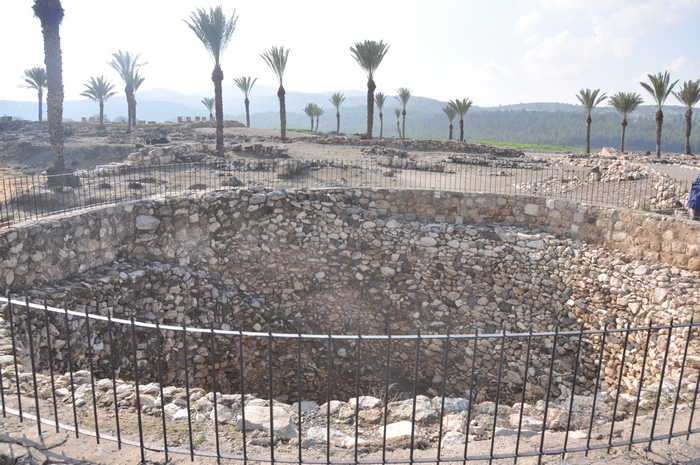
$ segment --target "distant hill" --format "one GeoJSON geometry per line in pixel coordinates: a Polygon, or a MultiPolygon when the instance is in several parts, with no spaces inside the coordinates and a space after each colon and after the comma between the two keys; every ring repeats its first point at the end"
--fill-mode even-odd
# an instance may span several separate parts
{"type": "MultiPolygon", "coordinates": [[[[550,102],[508,104],[496,107],[472,107],[465,118],[465,138],[474,141],[482,140],[518,143],[532,143],[584,147],[585,143],[585,110],[579,105],[550,102]]],[[[184,94],[165,89],[154,89],[136,94],[138,119],[149,121],[176,121],[178,116],[208,116],[208,111],[201,102],[202,98],[214,95],[213,91],[184,94]]],[[[446,102],[424,97],[412,96],[407,107],[406,128],[407,136],[413,138],[447,138],[449,123],[442,110],[446,102]]],[[[289,128],[310,128],[311,121],[303,112],[304,105],[313,102],[325,109],[325,114],[320,118],[319,131],[325,132],[336,131],[335,111],[329,100],[333,91],[317,93],[286,92],[287,124],[289,128]]],[[[630,150],[655,151],[655,105],[643,105],[630,116],[626,136],[626,148],[630,150]]],[[[277,88],[269,86],[255,85],[250,95],[251,123],[254,127],[279,128],[277,88]]],[[[612,107],[603,105],[592,112],[592,147],[598,149],[605,146],[620,147],[620,117],[612,107]]],[[[341,108],[341,133],[363,133],[366,129],[366,92],[357,90],[344,90],[345,100],[341,108]]],[[[678,152],[683,150],[685,138],[684,106],[668,105],[664,107],[664,121],[662,147],[663,151],[678,152]]],[[[224,86],[224,118],[245,122],[244,96],[236,86],[224,86]]],[[[0,101],[0,114],[22,119],[37,120],[37,102],[0,101]]],[[[64,118],[78,121],[83,117],[97,116],[98,108],[96,102],[85,100],[64,101],[64,118]]],[[[400,107],[397,101],[390,96],[384,108],[383,134],[389,137],[398,135],[394,108],[400,107]]],[[[126,117],[126,100],[122,94],[108,100],[104,106],[107,119],[126,117]]],[[[691,147],[700,154],[700,130],[697,110],[694,116],[694,126],[691,147]]],[[[378,137],[381,125],[378,111],[375,107],[374,134],[378,137]]],[[[459,134],[458,120],[454,120],[454,138],[459,134]]]]}

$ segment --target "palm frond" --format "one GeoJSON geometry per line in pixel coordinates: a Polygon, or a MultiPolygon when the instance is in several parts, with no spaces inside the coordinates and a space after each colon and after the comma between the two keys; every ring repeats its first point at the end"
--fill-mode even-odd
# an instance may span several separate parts
{"type": "Polygon", "coordinates": [[[373,80],[373,76],[388,51],[390,46],[382,41],[377,42],[377,41],[366,40],[363,42],[357,42],[350,48],[351,54],[361,68],[366,72],[368,80],[373,80]]]}
{"type": "Polygon", "coordinates": [[[204,97],[201,101],[204,105],[209,111],[211,113],[215,103],[215,99],[213,98],[208,97],[204,97]]]}
{"type": "Polygon", "coordinates": [[[257,80],[257,78],[253,79],[249,76],[241,76],[243,77],[234,78],[234,82],[239,89],[244,93],[246,99],[248,97],[250,92],[254,84],[257,80]]]}
{"type": "Polygon", "coordinates": [[[104,76],[100,76],[96,78],[91,77],[88,83],[84,84],[85,88],[86,88],[80,95],[91,99],[95,101],[103,101],[108,99],[117,93],[113,91],[114,87],[112,83],[105,80],[104,76]]]}
{"type": "Polygon", "coordinates": [[[473,101],[469,98],[465,98],[461,99],[450,100],[448,103],[449,106],[453,107],[456,112],[460,117],[460,119],[463,119],[465,114],[466,114],[473,104],[473,101]]]}
{"type": "Polygon", "coordinates": [[[658,111],[660,110],[668,97],[671,93],[678,80],[677,80],[670,84],[670,76],[666,70],[663,74],[659,72],[657,75],[647,74],[650,83],[640,82],[640,84],[653,98],[657,104],[658,111]]]}
{"type": "Polygon", "coordinates": [[[289,51],[289,49],[286,49],[282,46],[278,47],[274,46],[260,55],[273,71],[277,77],[281,88],[283,85],[283,77],[287,62],[289,51]]]}
{"type": "Polygon", "coordinates": [[[455,107],[449,104],[442,108],[442,110],[446,115],[451,123],[452,123],[457,114],[455,107]]]}
{"type": "Polygon", "coordinates": [[[329,100],[336,109],[338,111],[343,102],[344,102],[345,98],[344,94],[337,92],[332,94],[330,99],[329,100]]]}
{"type": "Polygon", "coordinates": [[[609,98],[608,105],[614,107],[624,118],[635,110],[640,105],[643,103],[643,98],[638,94],[633,92],[627,93],[623,92],[619,92],[609,98]]]}
{"type": "Polygon", "coordinates": [[[592,89],[581,89],[577,95],[576,93],[576,97],[585,109],[590,116],[591,110],[607,98],[605,93],[599,95],[601,89],[590,90],[592,89]]]}
{"type": "Polygon", "coordinates": [[[223,7],[220,5],[214,8],[210,7],[208,12],[202,8],[197,8],[190,14],[189,21],[183,20],[203,44],[212,57],[216,66],[220,65],[220,59],[222,54],[229,44],[236,26],[237,18],[235,10],[229,19],[223,12],[223,7]]]}
{"type": "Polygon", "coordinates": [[[381,112],[386,101],[387,96],[383,93],[382,92],[378,92],[377,94],[376,92],[374,99],[376,104],[380,111],[381,112]]]}
{"type": "Polygon", "coordinates": [[[26,84],[21,87],[23,87],[38,90],[43,89],[46,85],[46,72],[45,68],[41,67],[34,67],[24,71],[24,75],[23,79],[26,84]]]}
{"type": "Polygon", "coordinates": [[[397,89],[397,96],[394,97],[401,103],[403,110],[405,110],[408,102],[411,96],[412,92],[410,89],[402,87],[401,87],[397,89]]]}
{"type": "Polygon", "coordinates": [[[678,92],[672,91],[673,95],[682,103],[686,106],[686,109],[690,109],[700,101],[700,79],[696,81],[685,81],[681,87],[678,92]]]}
{"type": "Polygon", "coordinates": [[[139,63],[140,54],[131,55],[129,51],[123,52],[120,50],[112,54],[112,60],[108,61],[107,64],[117,71],[121,78],[127,86],[134,86],[135,77],[139,69],[149,63],[139,63]]]}

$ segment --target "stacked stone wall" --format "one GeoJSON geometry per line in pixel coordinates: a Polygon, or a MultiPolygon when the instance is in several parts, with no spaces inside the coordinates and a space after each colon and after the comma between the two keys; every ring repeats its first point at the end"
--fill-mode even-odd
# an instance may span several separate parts
{"type": "MultiPolygon", "coordinates": [[[[258,331],[332,333],[394,334],[433,333],[482,333],[568,330],[645,324],[687,321],[699,305],[696,223],[641,212],[621,211],[563,201],[482,194],[354,189],[322,191],[223,191],[204,195],[136,202],[2,232],[0,240],[3,262],[1,279],[13,291],[56,306],[162,324],[258,331]]],[[[443,340],[425,341],[421,349],[421,390],[437,389],[444,376],[456,391],[467,389],[474,361],[483,396],[496,390],[499,338],[483,339],[475,351],[466,341],[451,349],[450,372],[442,373],[443,340]]],[[[504,350],[510,394],[516,395],[527,378],[534,395],[544,395],[548,377],[550,352],[557,351],[555,395],[564,395],[571,382],[577,339],[561,336],[555,349],[550,338],[543,338],[531,357],[531,370],[525,371],[523,340],[510,340],[504,350]]],[[[325,345],[308,343],[303,362],[305,392],[322,392],[328,378],[325,345]]],[[[190,336],[191,375],[201,386],[211,382],[209,337],[198,333],[190,336]]],[[[235,392],[240,362],[231,347],[233,340],[217,342],[220,387],[235,392]]],[[[266,339],[246,339],[244,361],[246,377],[265,389],[267,373],[259,362],[266,352],[266,339]]],[[[355,389],[343,375],[351,376],[356,363],[355,342],[338,342],[331,354],[339,388],[355,389]]],[[[376,385],[384,379],[385,345],[368,343],[362,346],[363,380],[376,385]]],[[[159,354],[167,364],[168,382],[184,380],[181,333],[166,333],[165,351],[159,354]]],[[[289,358],[291,348],[280,342],[274,350],[276,392],[285,392],[296,379],[296,366],[289,358]]],[[[600,337],[596,335],[584,339],[584,365],[577,381],[580,391],[592,390],[600,337]]],[[[396,381],[407,383],[412,374],[415,343],[397,343],[391,363],[396,381]]],[[[625,387],[631,389],[640,374],[644,335],[632,337],[624,371],[625,387]]],[[[608,339],[603,381],[606,388],[615,387],[620,368],[619,356],[623,337],[608,339]]],[[[109,350],[104,325],[95,324],[95,357],[106,375],[109,350]]],[[[140,369],[153,376],[154,337],[139,336],[140,369]]],[[[127,328],[121,328],[118,339],[126,344],[113,348],[121,367],[128,371],[131,362],[127,328]]],[[[679,333],[672,338],[671,361],[683,352],[684,335],[679,333]]],[[[76,351],[85,346],[79,336],[83,319],[73,318],[76,351]]],[[[647,376],[659,376],[661,361],[656,358],[646,368],[647,376]]],[[[667,344],[654,336],[652,344],[660,350],[667,344]]],[[[62,331],[57,330],[53,340],[61,341],[62,331]]],[[[43,327],[39,315],[34,325],[43,327]]]]}

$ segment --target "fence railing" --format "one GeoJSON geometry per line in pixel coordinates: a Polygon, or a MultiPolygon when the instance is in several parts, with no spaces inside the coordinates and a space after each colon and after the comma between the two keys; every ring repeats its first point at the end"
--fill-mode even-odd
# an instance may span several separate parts
{"type": "Polygon", "coordinates": [[[419,189],[464,192],[501,193],[507,195],[532,195],[628,208],[665,212],[678,208],[689,188],[689,183],[649,174],[640,174],[593,172],[589,169],[534,163],[523,164],[486,162],[480,159],[472,163],[465,157],[446,162],[409,163],[405,160],[377,157],[352,160],[291,160],[277,159],[255,160],[224,160],[213,162],[177,163],[140,167],[117,165],[77,172],[75,178],[80,181],[75,187],[63,186],[46,176],[22,176],[4,177],[0,182],[0,227],[85,208],[141,199],[243,186],[251,188],[368,188],[419,189]]]}
{"type": "Polygon", "coordinates": [[[125,318],[49,307],[7,297],[0,300],[3,309],[0,334],[6,334],[5,353],[0,355],[0,397],[3,414],[36,421],[40,435],[42,424],[103,440],[139,447],[143,463],[146,450],[162,453],[167,461],[171,454],[274,463],[430,463],[522,458],[581,453],[644,444],[651,448],[655,442],[687,439],[700,430],[694,417],[700,378],[700,364],[690,348],[698,335],[698,322],[637,327],[564,330],[558,327],[552,332],[450,334],[364,335],[305,334],[222,329],[152,324],[125,318]],[[370,346],[382,355],[382,384],[369,395],[363,372],[370,346]],[[419,383],[428,351],[434,353],[439,345],[442,377],[427,387],[419,383]],[[221,393],[219,371],[226,365],[238,366],[237,393],[221,393]],[[311,361],[325,374],[318,392],[305,392],[304,383],[311,361]],[[494,361],[495,384],[484,378],[477,365],[478,354],[488,353],[494,361]],[[461,354],[468,376],[466,385],[454,386],[454,354],[461,354]],[[508,375],[507,351],[518,350],[517,372],[526,380],[519,384],[508,375]],[[396,349],[412,354],[409,373],[397,373],[396,349]],[[177,358],[181,361],[183,380],[167,384],[163,380],[177,358]],[[356,395],[350,402],[339,401],[335,389],[338,379],[356,395]],[[342,349],[350,349],[350,369],[341,369],[334,356],[342,349]],[[251,379],[245,366],[258,365],[261,379],[251,379]],[[571,373],[556,373],[562,358],[569,360],[571,373]],[[207,383],[196,377],[197,365],[209,373],[207,383]],[[411,381],[396,392],[395,381],[404,376],[411,381]],[[532,369],[546,374],[539,382],[530,375],[532,369]],[[637,359],[635,371],[625,361],[633,356],[637,359]],[[595,368],[592,375],[583,376],[591,362],[595,368]],[[282,370],[277,357],[281,350],[285,355],[282,370]],[[251,395],[252,385],[267,387],[251,395]],[[295,400],[292,406],[274,399],[295,400]],[[613,361],[620,369],[608,372],[613,361]],[[216,355],[223,346],[227,355],[216,355]],[[278,387],[282,377],[287,388],[278,387]]]}

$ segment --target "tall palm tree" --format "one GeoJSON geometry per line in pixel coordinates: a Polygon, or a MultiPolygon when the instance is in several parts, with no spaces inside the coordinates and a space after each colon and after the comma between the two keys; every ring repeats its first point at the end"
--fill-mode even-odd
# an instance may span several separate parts
{"type": "Polygon", "coordinates": [[[685,154],[691,155],[690,143],[689,142],[691,134],[692,122],[692,107],[700,101],[700,79],[696,81],[685,81],[678,92],[673,91],[673,95],[682,103],[686,106],[685,118],[686,120],[686,133],[685,154]]]}
{"type": "Polygon", "coordinates": [[[81,95],[99,103],[99,121],[98,128],[104,128],[104,102],[117,93],[113,91],[114,87],[112,83],[105,80],[104,76],[100,76],[96,78],[91,77],[88,83],[84,84],[86,89],[79,95],[81,95]]]}
{"type": "Polygon", "coordinates": [[[379,135],[380,141],[383,137],[383,107],[386,101],[386,96],[383,92],[378,92],[375,96],[375,101],[379,110],[380,126],[380,137],[379,135]]]}
{"type": "Polygon", "coordinates": [[[43,115],[43,93],[46,86],[46,71],[44,67],[34,67],[24,71],[24,76],[23,78],[25,83],[22,87],[36,90],[38,94],[38,120],[41,124],[43,115]]]}
{"type": "Polygon", "coordinates": [[[367,139],[372,139],[374,103],[374,91],[376,87],[374,80],[374,74],[388,51],[390,46],[382,41],[377,42],[375,41],[366,40],[363,42],[357,42],[350,48],[351,54],[361,68],[365,71],[368,80],[367,85],[367,139]]]}
{"type": "Polygon", "coordinates": [[[625,136],[626,126],[628,125],[627,116],[635,110],[639,105],[643,103],[643,99],[639,94],[631,92],[630,93],[618,92],[618,93],[610,97],[608,104],[614,107],[622,117],[621,126],[622,124],[621,146],[620,151],[624,154],[625,136]]]}
{"type": "Polygon", "coordinates": [[[452,141],[453,137],[453,121],[457,114],[456,110],[452,105],[448,104],[442,109],[448,118],[450,123],[449,126],[449,136],[448,140],[452,141]]]}
{"type": "Polygon", "coordinates": [[[406,108],[407,104],[411,96],[412,91],[408,88],[400,87],[397,91],[397,95],[395,97],[399,102],[402,106],[402,115],[403,119],[402,124],[402,139],[405,139],[405,131],[406,113],[407,115],[406,108]]]}
{"type": "Polygon", "coordinates": [[[605,93],[599,95],[600,89],[590,90],[592,89],[581,89],[576,97],[586,110],[587,111],[586,128],[586,153],[590,155],[590,141],[591,125],[592,121],[591,114],[592,109],[607,98],[605,93]]]}
{"type": "Polygon", "coordinates": [[[336,114],[337,124],[336,134],[340,133],[340,114],[339,109],[345,99],[344,94],[337,92],[331,95],[330,101],[336,110],[336,114]]]}
{"type": "Polygon", "coordinates": [[[303,110],[306,115],[310,117],[311,125],[310,129],[312,132],[314,128],[315,104],[313,103],[308,103],[304,108],[303,110]]]}
{"type": "Polygon", "coordinates": [[[60,26],[65,13],[59,0],[34,0],[33,10],[35,15],[40,21],[43,35],[47,90],[47,116],[49,127],[49,134],[53,157],[52,166],[49,170],[50,174],[62,174],[67,172],[65,162],[63,120],[63,104],[64,96],[62,78],[62,55],[60,43],[60,26]]]}
{"type": "Polygon", "coordinates": [[[224,120],[223,107],[222,84],[224,77],[220,64],[221,56],[229,44],[237,22],[235,10],[230,18],[226,18],[221,5],[214,8],[210,7],[208,12],[202,8],[198,8],[190,14],[189,21],[183,20],[202,43],[213,59],[215,65],[211,77],[214,84],[214,91],[216,118],[216,150],[219,157],[224,155],[224,120]]]}
{"type": "Polygon", "coordinates": [[[666,99],[671,93],[673,88],[678,81],[677,80],[670,84],[670,75],[666,70],[663,74],[659,72],[657,75],[647,74],[650,83],[640,82],[640,84],[653,98],[657,104],[657,111],[655,115],[656,125],[656,153],[657,157],[660,157],[661,151],[661,138],[663,122],[663,114],[662,107],[666,99]]]}
{"type": "Polygon", "coordinates": [[[215,98],[205,97],[200,102],[208,109],[209,113],[209,118],[212,119],[213,117],[213,111],[215,103],[215,98]]]}
{"type": "Polygon", "coordinates": [[[234,82],[239,89],[244,93],[245,97],[244,101],[246,113],[246,127],[250,127],[249,100],[249,94],[254,84],[257,80],[257,78],[251,80],[251,76],[243,76],[238,78],[234,78],[234,82]]]}
{"type": "Polygon", "coordinates": [[[394,110],[397,120],[397,129],[398,135],[400,139],[404,139],[403,138],[400,125],[401,111],[401,109],[399,108],[394,108],[394,110]]]}
{"type": "Polygon", "coordinates": [[[274,46],[260,55],[273,71],[277,77],[279,82],[279,86],[277,94],[280,104],[280,122],[281,140],[286,141],[286,117],[285,94],[285,90],[283,86],[283,77],[287,62],[289,51],[282,46],[278,47],[274,46]]]}
{"type": "Polygon", "coordinates": [[[131,134],[131,129],[134,124],[133,117],[134,119],[135,105],[134,106],[135,81],[138,70],[148,63],[139,63],[140,54],[131,55],[129,51],[123,52],[119,49],[118,52],[112,54],[113,59],[106,63],[111,66],[119,74],[125,85],[125,91],[127,102],[127,134],[131,134]]]}
{"type": "Polygon", "coordinates": [[[459,123],[460,127],[460,134],[459,141],[464,141],[464,117],[469,110],[473,104],[472,100],[468,98],[458,99],[452,100],[447,104],[452,107],[460,117],[459,123]]]}

